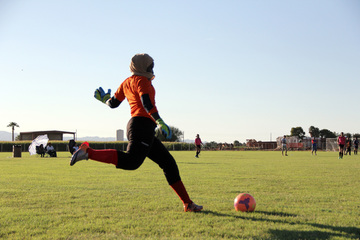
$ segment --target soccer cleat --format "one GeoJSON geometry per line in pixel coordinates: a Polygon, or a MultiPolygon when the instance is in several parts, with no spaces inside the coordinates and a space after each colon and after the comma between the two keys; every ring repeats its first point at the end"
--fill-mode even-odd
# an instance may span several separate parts
{"type": "Polygon", "coordinates": [[[70,161],[70,166],[72,166],[77,162],[83,160],[88,160],[88,156],[87,149],[89,148],[89,144],[88,142],[84,142],[79,148],[73,155],[70,161]]]}
{"type": "Polygon", "coordinates": [[[202,210],[203,208],[203,206],[196,205],[193,201],[192,203],[185,203],[184,206],[184,212],[198,212],[202,210]]]}

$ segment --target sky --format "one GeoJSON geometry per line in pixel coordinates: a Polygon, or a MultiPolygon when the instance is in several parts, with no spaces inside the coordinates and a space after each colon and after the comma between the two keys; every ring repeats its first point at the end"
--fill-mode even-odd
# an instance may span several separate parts
{"type": "Polygon", "coordinates": [[[178,1],[156,0],[115,0],[64,0],[60,1],[38,0],[0,0],[0,81],[1,85],[0,104],[0,131],[12,131],[7,125],[12,121],[20,125],[14,132],[50,130],[76,131],[78,137],[92,136],[115,137],[117,129],[125,129],[130,116],[129,104],[125,101],[117,108],[111,109],[93,98],[94,90],[100,86],[114,93],[124,79],[130,76],[130,59],[137,53],[147,53],[153,57],[155,62],[153,86],[156,90],[156,104],[160,115],[167,124],[183,131],[185,139],[194,139],[198,133],[203,141],[230,142],[254,139],[261,141],[275,140],[279,136],[290,133],[292,127],[302,127],[307,134],[310,126],[337,132],[360,133],[359,93],[360,85],[360,1],[356,0],[246,0],[186,0],[178,1]]]}

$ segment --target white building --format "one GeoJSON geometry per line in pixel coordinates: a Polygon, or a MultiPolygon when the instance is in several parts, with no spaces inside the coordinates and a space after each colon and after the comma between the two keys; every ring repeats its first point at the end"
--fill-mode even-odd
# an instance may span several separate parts
{"type": "Polygon", "coordinates": [[[116,141],[124,141],[124,130],[119,129],[117,130],[116,131],[116,141]]]}

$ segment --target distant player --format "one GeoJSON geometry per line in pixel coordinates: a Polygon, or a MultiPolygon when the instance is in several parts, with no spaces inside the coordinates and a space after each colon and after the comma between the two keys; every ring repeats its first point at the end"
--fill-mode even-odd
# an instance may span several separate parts
{"type": "Polygon", "coordinates": [[[196,137],[195,141],[196,151],[196,156],[194,157],[198,158],[201,151],[201,147],[202,143],[201,138],[200,139],[199,134],[197,134],[196,137]]]}
{"type": "Polygon", "coordinates": [[[167,139],[171,139],[172,134],[170,129],[160,117],[155,102],[155,91],[152,82],[155,77],[153,70],[154,62],[152,58],[147,54],[137,54],[131,59],[130,68],[132,75],[123,81],[112,98],[110,95],[110,89],[106,94],[102,88],[96,89],[94,97],[111,108],[117,108],[126,98],[130,106],[131,112],[131,118],[128,123],[127,128],[127,136],[129,143],[126,152],[114,149],[97,150],[90,148],[88,143],[84,143],[80,146],[79,150],[75,152],[70,161],[71,166],[80,161],[89,159],[101,162],[115,165],[118,169],[133,170],[139,168],[147,157],[157,164],[163,171],[166,179],[168,183],[177,194],[183,203],[185,212],[194,212],[201,211],[203,207],[195,204],[190,198],[181,179],[178,167],[176,161],[159,139],[155,137],[155,129],[157,125],[161,129],[162,133],[167,139]]]}
{"type": "Polygon", "coordinates": [[[311,141],[312,145],[312,156],[315,151],[315,155],[317,155],[317,141],[315,137],[312,137],[311,141]]]}
{"type": "Polygon", "coordinates": [[[351,151],[352,141],[350,137],[348,137],[346,141],[346,150],[345,154],[346,156],[348,152],[350,156],[351,155],[351,151]]]}
{"type": "Polygon", "coordinates": [[[342,159],[344,154],[344,148],[346,141],[346,139],[343,132],[340,133],[342,134],[338,137],[337,141],[339,148],[339,159],[342,159]]]}
{"type": "Polygon", "coordinates": [[[358,137],[355,137],[354,144],[354,155],[357,155],[358,151],[358,147],[359,143],[358,137]]]}
{"type": "Polygon", "coordinates": [[[285,156],[289,156],[287,154],[287,144],[286,137],[285,134],[281,140],[282,148],[282,156],[284,156],[284,150],[285,152],[285,156]]]}

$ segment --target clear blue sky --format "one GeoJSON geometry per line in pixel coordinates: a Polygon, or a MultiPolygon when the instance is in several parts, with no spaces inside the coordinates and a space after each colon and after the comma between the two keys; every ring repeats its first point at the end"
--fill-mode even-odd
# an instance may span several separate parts
{"type": "Polygon", "coordinates": [[[128,104],[124,102],[116,109],[111,109],[94,99],[93,92],[98,87],[111,88],[113,93],[123,80],[130,75],[129,64],[131,57],[137,53],[149,53],[155,60],[155,79],[153,83],[156,90],[156,101],[159,112],[165,122],[185,132],[185,139],[193,139],[198,132],[204,141],[231,142],[238,140],[244,143],[246,139],[269,140],[290,133],[290,128],[300,126],[307,132],[311,125],[333,131],[356,133],[360,132],[359,90],[360,84],[360,0],[304,0],[300,1],[278,0],[271,1],[263,0],[181,1],[153,0],[109,1],[67,0],[59,1],[37,0],[0,0],[0,72],[1,90],[0,113],[0,131],[12,131],[6,126],[10,122],[16,122],[21,126],[16,131],[58,130],[77,131],[79,137],[89,136],[114,137],[116,129],[125,129],[130,116],[128,104]]]}

